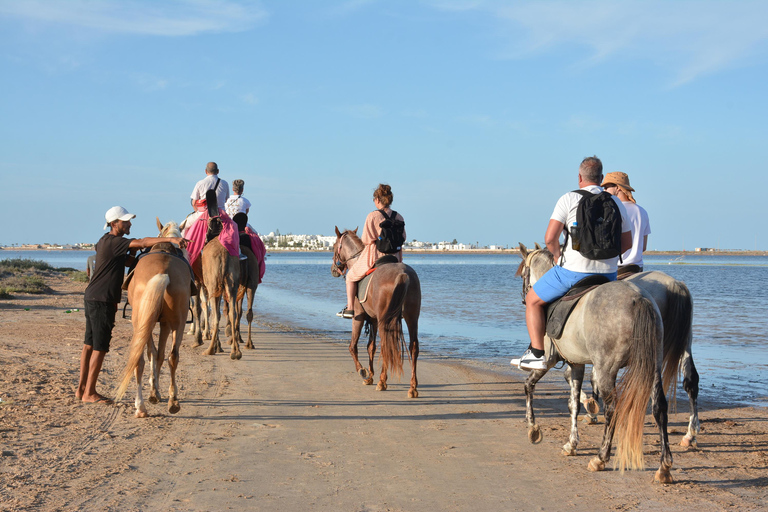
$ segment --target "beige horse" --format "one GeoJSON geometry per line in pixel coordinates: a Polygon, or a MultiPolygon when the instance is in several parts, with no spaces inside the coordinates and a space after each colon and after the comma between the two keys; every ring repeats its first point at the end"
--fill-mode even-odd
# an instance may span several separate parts
{"type": "MultiPolygon", "coordinates": [[[[173,334],[173,342],[168,360],[171,378],[169,390],[168,411],[175,414],[180,410],[176,380],[176,372],[179,360],[179,349],[182,339],[188,311],[191,291],[189,266],[182,256],[177,255],[178,249],[170,243],[159,243],[138,261],[128,288],[128,299],[133,306],[132,321],[134,333],[130,344],[128,362],[116,395],[117,401],[124,395],[132,375],[136,377],[137,387],[135,416],[139,418],[147,417],[148,413],[142,396],[142,378],[144,367],[143,353],[145,348],[150,365],[150,403],[158,403],[160,399],[158,382],[160,369],[165,356],[165,348],[169,335],[173,334]],[[159,322],[160,330],[157,347],[154,343],[152,332],[159,322]]],[[[164,236],[181,236],[175,223],[169,223],[164,236]]]]}

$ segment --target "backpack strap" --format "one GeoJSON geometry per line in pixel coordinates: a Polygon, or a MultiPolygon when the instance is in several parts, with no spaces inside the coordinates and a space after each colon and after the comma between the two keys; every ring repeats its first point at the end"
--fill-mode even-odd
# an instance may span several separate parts
{"type": "Polygon", "coordinates": [[[384,216],[385,220],[395,220],[397,213],[396,211],[392,210],[392,214],[389,217],[384,209],[379,209],[378,211],[384,216]]]}

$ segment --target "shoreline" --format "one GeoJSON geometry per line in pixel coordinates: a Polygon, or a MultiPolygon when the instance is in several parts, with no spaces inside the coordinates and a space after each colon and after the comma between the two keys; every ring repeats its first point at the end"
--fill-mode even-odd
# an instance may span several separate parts
{"type": "MultiPolygon", "coordinates": [[[[648,256],[704,256],[768,256],[768,251],[743,250],[691,251],[648,250],[643,253],[648,256]]],[[[432,255],[465,255],[478,254],[517,255],[521,252],[517,248],[491,250],[487,249],[450,250],[412,249],[404,249],[404,254],[432,255]]],[[[85,251],[91,251],[95,249],[75,248],[32,248],[0,247],[0,251],[17,252],[51,252],[56,251],[61,252],[70,251],[74,252],[85,251]]],[[[272,253],[316,253],[321,254],[330,253],[332,249],[324,250],[313,250],[273,248],[267,248],[267,254],[272,253]]]]}

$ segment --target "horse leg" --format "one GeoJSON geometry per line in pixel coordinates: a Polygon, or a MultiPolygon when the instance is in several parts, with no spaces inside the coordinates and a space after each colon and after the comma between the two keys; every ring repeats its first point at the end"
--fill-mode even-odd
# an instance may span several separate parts
{"type": "Polygon", "coordinates": [[[598,382],[598,388],[602,394],[603,398],[603,403],[605,424],[603,438],[598,455],[589,462],[588,467],[589,471],[601,471],[605,469],[605,464],[610,460],[612,443],[615,430],[615,425],[612,420],[616,409],[615,396],[615,389],[616,373],[609,375],[605,375],[600,371],[593,367],[593,383],[598,382]]]}
{"type": "MultiPolygon", "coordinates": [[[[158,350],[154,342],[154,337],[151,336],[146,346],[147,358],[149,362],[149,380],[150,394],[148,399],[150,403],[155,404],[159,402],[160,398],[158,385],[160,361],[158,361],[158,350]]],[[[162,324],[161,323],[160,335],[158,341],[159,346],[164,333],[162,324]]],[[[164,336],[168,336],[166,332],[164,336]]]]}
{"type": "Polygon", "coordinates": [[[355,318],[352,323],[352,331],[351,340],[348,349],[354,361],[356,371],[363,380],[366,385],[372,384],[372,380],[360,363],[358,355],[358,343],[364,324],[364,320],[355,318]]]}
{"type": "Polygon", "coordinates": [[[255,293],[255,289],[251,288],[248,288],[246,293],[248,304],[248,308],[246,317],[248,324],[248,340],[246,345],[246,349],[256,349],[252,342],[252,332],[253,310],[253,304],[255,293]]]}
{"type": "Polygon", "coordinates": [[[228,318],[229,322],[232,327],[232,332],[230,342],[232,349],[229,357],[233,360],[238,360],[242,358],[242,353],[239,347],[240,330],[239,325],[240,318],[238,314],[237,315],[238,309],[236,302],[236,290],[230,289],[227,297],[229,304],[229,313],[228,318]]]}
{"type": "Polygon", "coordinates": [[[590,425],[598,424],[599,402],[598,404],[599,396],[599,391],[596,385],[593,372],[590,377],[592,392],[588,395],[582,390],[580,397],[580,402],[585,406],[585,414],[584,423],[590,425]]]}
{"type": "Polygon", "coordinates": [[[143,354],[139,360],[135,369],[134,373],[137,385],[137,390],[135,402],[136,411],[135,412],[135,417],[140,418],[144,418],[148,416],[148,413],[144,401],[142,393],[142,377],[145,364],[143,354]]]}
{"type": "Polygon", "coordinates": [[[699,390],[699,376],[697,371],[691,354],[689,345],[684,354],[681,364],[684,376],[683,387],[688,394],[690,406],[690,413],[688,429],[686,434],[681,442],[681,446],[697,448],[697,442],[696,437],[700,430],[698,415],[697,399],[699,390]]]}
{"type": "Polygon", "coordinates": [[[409,349],[412,371],[410,386],[408,393],[408,398],[418,398],[418,393],[417,364],[417,360],[419,353],[418,328],[418,318],[411,314],[404,314],[404,319],[408,328],[409,336],[409,349]]]}
{"type": "Polygon", "coordinates": [[[212,309],[210,306],[211,297],[209,297],[207,292],[202,287],[200,290],[200,303],[202,310],[202,327],[203,339],[210,340],[212,336],[211,329],[210,331],[212,309]]]}
{"type": "Polygon", "coordinates": [[[209,302],[210,318],[209,322],[210,326],[211,341],[207,350],[202,353],[205,355],[214,355],[218,350],[221,351],[221,348],[219,342],[218,330],[219,326],[219,308],[220,296],[216,297],[208,297],[209,302]]]}
{"type": "Polygon", "coordinates": [[[548,370],[532,370],[527,378],[524,386],[526,397],[526,418],[528,426],[528,433],[529,441],[533,444],[537,444],[544,438],[538,425],[536,425],[534,412],[533,409],[533,396],[536,383],[546,374],[548,370]]]}
{"type": "Polygon", "coordinates": [[[669,443],[667,425],[668,427],[668,405],[664,391],[661,374],[661,367],[660,364],[654,380],[651,403],[653,415],[659,430],[661,455],[660,466],[654,477],[654,481],[666,484],[672,483],[673,481],[670,471],[673,461],[669,443]]]}
{"type": "Polygon", "coordinates": [[[198,298],[196,295],[190,297],[190,309],[192,313],[192,322],[187,333],[189,335],[196,335],[199,326],[198,321],[199,321],[198,316],[199,309],[198,306],[198,298]]]}
{"type": "Polygon", "coordinates": [[[579,443],[578,424],[578,416],[581,406],[580,399],[582,386],[585,370],[585,365],[569,365],[566,371],[566,380],[569,382],[571,390],[569,398],[569,410],[571,414],[571,428],[569,440],[563,447],[563,454],[567,456],[574,456],[579,443]]]}
{"type": "Polygon", "coordinates": [[[179,360],[179,347],[180,347],[183,335],[183,324],[179,324],[172,333],[173,339],[172,348],[168,360],[171,380],[169,390],[168,411],[172,414],[176,414],[180,409],[178,398],[178,390],[176,382],[176,372],[179,360]]]}
{"type": "Polygon", "coordinates": [[[369,339],[367,345],[367,352],[369,356],[368,373],[368,377],[366,381],[366,385],[371,385],[375,374],[374,365],[374,361],[377,348],[376,340],[378,333],[378,320],[371,320],[369,327],[369,339]]]}

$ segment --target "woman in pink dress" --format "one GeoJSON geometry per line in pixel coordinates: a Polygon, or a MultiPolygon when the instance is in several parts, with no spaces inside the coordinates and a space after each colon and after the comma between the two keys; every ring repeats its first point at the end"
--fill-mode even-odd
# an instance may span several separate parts
{"type": "MultiPolygon", "coordinates": [[[[358,259],[346,274],[346,283],[347,303],[345,308],[336,315],[345,318],[353,318],[354,301],[358,282],[363,279],[368,271],[374,266],[375,262],[385,254],[377,250],[376,243],[381,232],[380,224],[392,215],[391,205],[393,200],[393,196],[390,185],[380,184],[373,194],[373,200],[376,210],[369,213],[365,221],[361,237],[364,247],[358,259]]],[[[392,254],[402,263],[402,249],[392,254]]],[[[398,212],[396,219],[404,222],[403,218],[398,212]]],[[[403,227],[403,236],[406,240],[405,230],[403,227]]]]}

